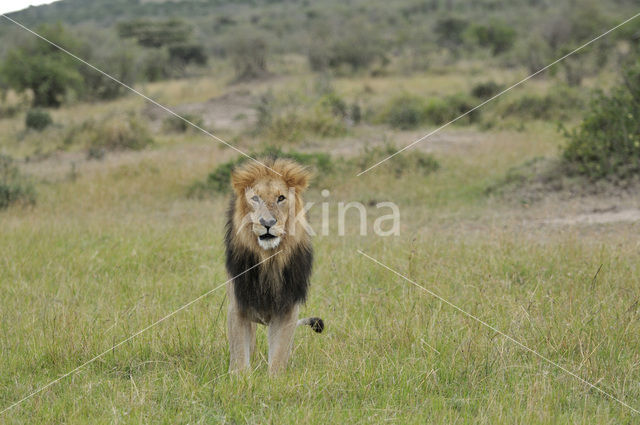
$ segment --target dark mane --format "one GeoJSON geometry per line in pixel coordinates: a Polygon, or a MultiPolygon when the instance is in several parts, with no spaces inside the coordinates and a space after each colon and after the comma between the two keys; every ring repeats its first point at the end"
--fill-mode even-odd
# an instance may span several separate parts
{"type": "Polygon", "coordinates": [[[305,302],[312,268],[313,254],[311,245],[307,243],[301,243],[291,249],[288,259],[280,271],[275,269],[280,262],[267,262],[244,273],[248,269],[256,265],[260,260],[259,256],[249,248],[241,246],[234,241],[234,232],[233,219],[235,207],[235,197],[233,195],[227,215],[227,219],[225,240],[226,254],[226,267],[230,277],[235,277],[233,281],[234,292],[240,309],[245,312],[254,311],[263,317],[267,318],[286,312],[297,303],[305,302]]]}

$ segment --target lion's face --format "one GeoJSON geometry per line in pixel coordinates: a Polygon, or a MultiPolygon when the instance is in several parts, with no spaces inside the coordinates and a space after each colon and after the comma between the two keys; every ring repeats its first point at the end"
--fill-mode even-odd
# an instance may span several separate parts
{"type": "Polygon", "coordinates": [[[250,222],[252,231],[256,237],[257,241],[261,248],[268,250],[276,248],[280,243],[286,232],[289,221],[289,215],[292,205],[288,201],[290,196],[294,200],[295,192],[292,188],[288,188],[284,182],[278,179],[269,178],[265,178],[245,190],[245,198],[250,210],[247,218],[250,222]]]}
{"type": "Polygon", "coordinates": [[[286,249],[298,243],[308,236],[303,228],[305,222],[304,213],[298,214],[304,208],[301,194],[308,185],[309,172],[303,167],[292,161],[284,159],[265,161],[269,164],[269,168],[255,162],[246,163],[233,171],[231,180],[236,196],[233,218],[235,236],[236,240],[242,240],[245,246],[264,251],[268,251],[280,247],[286,249]]]}

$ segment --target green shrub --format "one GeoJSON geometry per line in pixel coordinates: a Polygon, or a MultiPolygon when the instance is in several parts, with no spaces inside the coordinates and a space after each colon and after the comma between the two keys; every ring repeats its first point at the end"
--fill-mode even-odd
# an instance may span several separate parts
{"type": "MultiPolygon", "coordinates": [[[[7,85],[18,92],[31,91],[33,95],[33,106],[58,107],[61,103],[69,90],[81,91],[82,79],[78,71],[78,64],[73,58],[54,48],[46,42],[36,38],[31,38],[28,42],[9,51],[0,67],[0,73],[7,85]]],[[[38,32],[48,39],[71,50],[77,50],[78,42],[60,25],[50,26],[46,25],[39,28],[38,32]]]]}
{"type": "MultiPolygon", "coordinates": [[[[139,79],[140,58],[144,56],[142,49],[133,43],[121,40],[110,34],[97,33],[91,35],[91,39],[84,45],[81,54],[87,61],[124,84],[131,86],[139,79]],[[93,47],[100,44],[98,49],[93,47]]],[[[82,97],[89,100],[111,100],[129,93],[128,89],[104,75],[87,66],[77,68],[82,77],[83,83],[82,97]]]]}
{"type": "Polygon", "coordinates": [[[640,62],[624,74],[623,83],[615,88],[607,95],[601,92],[596,93],[581,124],[571,132],[565,132],[568,142],[563,151],[563,159],[569,173],[583,175],[595,180],[608,177],[626,178],[640,174],[640,62]]]}
{"type": "Polygon", "coordinates": [[[490,98],[498,93],[502,90],[502,86],[493,81],[489,81],[477,84],[473,87],[471,91],[471,95],[479,99],[486,99],[490,98]]]}
{"type": "Polygon", "coordinates": [[[21,174],[11,158],[0,154],[0,209],[4,209],[11,205],[20,203],[25,204],[33,204],[35,201],[35,193],[32,184],[21,174]]]}
{"type": "Polygon", "coordinates": [[[284,93],[277,97],[269,92],[262,96],[256,106],[257,114],[257,120],[254,132],[270,140],[280,142],[297,142],[309,135],[321,137],[336,137],[345,134],[347,130],[346,121],[349,113],[346,102],[334,92],[330,92],[319,97],[306,97],[295,92],[284,93]]]}
{"type": "Polygon", "coordinates": [[[109,151],[118,150],[140,150],[154,143],[148,128],[144,122],[134,115],[127,117],[114,117],[107,119],[94,127],[92,136],[88,139],[89,147],[94,149],[99,148],[109,151]]]}
{"type": "Polygon", "coordinates": [[[545,94],[541,95],[537,94],[526,94],[507,103],[502,108],[501,117],[515,116],[523,118],[546,120],[567,118],[571,112],[580,108],[583,104],[583,100],[578,91],[566,86],[556,86],[551,89],[545,94]]]}
{"type": "Polygon", "coordinates": [[[170,60],[176,63],[185,65],[190,64],[205,65],[207,62],[207,56],[203,45],[196,43],[180,43],[182,44],[170,45],[168,51],[170,60]]]}
{"type": "Polygon", "coordinates": [[[243,81],[255,79],[263,77],[268,74],[267,67],[267,62],[268,46],[266,42],[263,38],[245,36],[234,39],[229,46],[229,52],[235,71],[235,77],[236,81],[243,81]]]}
{"type": "Polygon", "coordinates": [[[134,114],[120,114],[110,116],[98,121],[90,119],[68,129],[64,138],[63,143],[67,146],[75,145],[85,147],[87,151],[87,156],[92,159],[101,159],[106,152],[118,150],[140,150],[154,143],[148,126],[134,114]]]}
{"type": "MultiPolygon", "coordinates": [[[[209,174],[204,182],[196,182],[189,188],[188,197],[202,198],[208,195],[221,194],[229,192],[230,188],[230,176],[233,169],[237,166],[247,161],[252,161],[248,158],[243,156],[236,159],[220,164],[209,174]]],[[[331,172],[333,168],[331,157],[325,153],[304,153],[293,151],[284,151],[276,147],[269,147],[259,152],[250,153],[249,156],[256,158],[270,157],[289,158],[294,160],[299,163],[310,167],[319,175],[325,175],[331,172]]]]}
{"type": "Polygon", "coordinates": [[[464,41],[464,34],[469,24],[467,20],[455,17],[446,17],[436,20],[434,31],[437,37],[437,41],[440,46],[452,49],[454,49],[462,45],[464,41]]]}
{"type": "Polygon", "coordinates": [[[379,30],[364,20],[357,19],[339,28],[320,27],[315,29],[308,51],[308,58],[311,69],[315,71],[330,69],[337,71],[351,72],[365,69],[371,66],[375,61],[384,66],[387,62],[383,40],[380,35],[379,30]]]}
{"type": "MultiPolygon", "coordinates": [[[[314,178],[311,183],[312,187],[321,187],[329,181],[344,174],[350,176],[398,151],[394,145],[388,145],[365,149],[363,153],[352,158],[335,158],[325,153],[304,153],[291,150],[285,151],[277,147],[268,147],[261,151],[250,153],[251,157],[258,159],[264,157],[289,158],[312,169],[314,173],[314,178]]],[[[195,182],[188,190],[188,196],[194,198],[203,198],[207,196],[228,193],[230,189],[230,176],[234,167],[251,159],[243,156],[219,165],[210,173],[204,181],[195,182]]],[[[389,161],[381,168],[390,170],[395,177],[399,178],[406,175],[419,176],[426,176],[440,169],[440,163],[431,155],[419,150],[415,150],[408,155],[399,155],[394,157],[394,161],[389,161]]]]}
{"type": "MultiPolygon", "coordinates": [[[[381,121],[385,122],[394,128],[407,129],[415,128],[425,123],[437,125],[444,124],[456,118],[470,110],[475,106],[473,101],[466,95],[461,93],[449,96],[442,99],[436,98],[425,100],[420,97],[408,94],[403,94],[393,98],[381,114],[382,118],[381,121]]],[[[468,123],[474,122],[477,119],[479,112],[475,111],[466,116],[460,120],[468,123]]]]}
{"type": "Polygon", "coordinates": [[[493,55],[497,55],[511,49],[516,39],[516,31],[508,25],[499,21],[493,21],[487,25],[479,24],[474,24],[468,29],[467,36],[477,45],[491,49],[493,55]]]}
{"type": "Polygon", "coordinates": [[[132,38],[142,46],[150,48],[157,48],[186,42],[190,38],[192,29],[187,23],[179,19],[160,20],[140,19],[136,19],[131,21],[119,22],[117,27],[118,33],[121,38],[132,38]]]}
{"type": "Polygon", "coordinates": [[[410,95],[400,95],[392,100],[385,113],[386,115],[385,120],[392,128],[407,129],[411,129],[416,127],[423,123],[426,105],[423,99],[419,97],[410,95]]]}
{"type": "MultiPolygon", "coordinates": [[[[384,162],[380,166],[382,170],[388,170],[397,178],[407,175],[417,176],[425,176],[437,171],[440,167],[440,163],[430,154],[424,152],[414,148],[411,152],[405,152],[394,156],[393,160],[384,162]]],[[[362,154],[354,158],[347,160],[348,168],[349,172],[357,172],[363,170],[396,153],[400,149],[392,144],[385,144],[387,145],[370,148],[366,148],[362,154]]]]}
{"type": "Polygon", "coordinates": [[[41,131],[53,123],[50,113],[45,110],[39,108],[35,108],[29,110],[26,115],[25,120],[25,124],[27,128],[36,130],[37,131],[41,131]]]}
{"type": "MultiPolygon", "coordinates": [[[[163,121],[163,130],[168,132],[183,133],[192,130],[196,130],[195,128],[184,120],[176,116],[171,115],[163,121]]],[[[203,122],[202,118],[196,115],[188,114],[181,114],[182,117],[194,124],[202,128],[203,122]]]]}
{"type": "MultiPolygon", "coordinates": [[[[425,109],[425,116],[427,121],[432,124],[441,125],[453,120],[466,113],[476,106],[476,102],[467,95],[463,93],[459,93],[448,96],[443,99],[434,99],[429,102],[425,109]]],[[[479,109],[469,113],[457,121],[459,123],[473,123],[477,121],[480,113],[479,109]]]]}

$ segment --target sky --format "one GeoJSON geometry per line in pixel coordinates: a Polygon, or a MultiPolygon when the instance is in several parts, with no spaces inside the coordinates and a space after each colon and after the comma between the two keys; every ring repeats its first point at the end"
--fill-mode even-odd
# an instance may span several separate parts
{"type": "Polygon", "coordinates": [[[21,10],[26,8],[32,5],[38,5],[50,3],[54,2],[56,0],[0,0],[0,13],[6,13],[21,10]]]}

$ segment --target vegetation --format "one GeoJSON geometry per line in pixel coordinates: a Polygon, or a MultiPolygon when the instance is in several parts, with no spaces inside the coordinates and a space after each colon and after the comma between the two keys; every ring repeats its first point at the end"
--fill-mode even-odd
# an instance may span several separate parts
{"type": "MultiPolygon", "coordinates": [[[[10,15],[30,27],[61,21],[72,50],[146,94],[249,154],[290,156],[317,171],[307,194],[315,255],[311,293],[300,314],[324,316],[327,330],[319,336],[298,328],[291,367],[279,378],[266,375],[266,330],[260,325],[252,372],[229,376],[225,305],[224,231],[230,169],[243,159],[237,153],[187,125],[76,62],[68,67],[43,47],[41,55],[76,77],[54,96],[60,106],[47,110],[56,122],[39,131],[25,130],[25,115],[33,108],[34,90],[10,85],[4,70],[13,51],[34,42],[32,34],[0,24],[0,153],[11,156],[0,186],[9,205],[0,212],[0,411],[56,379],[63,378],[0,416],[1,423],[418,423],[635,424],[638,414],[565,372],[569,370],[637,410],[640,397],[640,289],[637,229],[639,220],[637,155],[636,70],[618,85],[615,71],[637,61],[639,20],[631,21],[573,57],[508,92],[436,135],[396,155],[398,150],[635,13],[637,5],[627,0],[596,2],[521,0],[446,1],[380,0],[323,1],[243,0],[179,1],[65,0],[10,15]],[[120,38],[117,25],[139,19],[158,25],[172,18],[189,24],[185,41],[140,43],[135,35],[120,38]],[[232,47],[240,39],[261,41],[259,72],[240,82],[232,47]],[[391,213],[387,201],[400,209],[400,236],[384,237],[374,233],[376,219],[391,213]],[[359,249],[496,329],[489,328],[357,253],[359,249]],[[497,332],[496,328],[565,369],[549,364],[497,332]],[[345,236],[339,236],[339,210],[354,201],[345,214],[345,236]],[[70,376],[64,375],[103,352],[103,356],[70,376]],[[110,348],[164,317],[162,321],[115,348],[110,348]],[[599,178],[595,164],[617,173],[599,178]],[[558,137],[558,121],[567,128],[567,140],[558,137]],[[357,174],[391,155],[395,156],[356,178],[357,174]],[[594,88],[600,88],[591,105],[587,102],[594,88]],[[325,210],[329,216],[327,232],[322,226],[325,210]],[[370,232],[360,237],[361,222],[370,232]]],[[[253,60],[250,48],[242,60],[253,60]]]]}
{"type": "Polygon", "coordinates": [[[25,118],[25,126],[30,129],[33,129],[37,131],[41,131],[53,123],[51,116],[47,111],[43,109],[35,108],[28,111],[25,118]]]}
{"type": "Polygon", "coordinates": [[[316,26],[308,52],[308,57],[311,68],[316,71],[325,71],[329,69],[342,73],[356,72],[367,69],[375,63],[385,65],[388,60],[385,54],[384,41],[381,37],[377,28],[360,20],[355,20],[348,25],[338,29],[327,26],[316,26]]]}
{"type": "Polygon", "coordinates": [[[35,192],[33,187],[29,180],[21,174],[11,157],[4,155],[0,155],[0,210],[4,209],[13,204],[35,204],[35,192]]]}
{"type": "MultiPolygon", "coordinates": [[[[384,108],[380,114],[379,120],[389,124],[392,128],[407,129],[412,129],[424,124],[440,125],[448,122],[471,110],[476,105],[472,99],[460,93],[442,98],[425,99],[414,95],[406,94],[399,95],[392,99],[388,105],[384,108]]],[[[479,111],[474,111],[458,121],[469,123],[476,121],[479,116],[479,111]]]]}
{"type": "MultiPolygon", "coordinates": [[[[237,166],[249,160],[246,156],[241,156],[233,160],[219,164],[207,177],[204,182],[197,181],[188,189],[188,197],[202,198],[208,196],[220,194],[227,194],[230,190],[230,178],[232,170],[237,166]]],[[[316,174],[316,178],[313,183],[315,184],[323,177],[334,170],[333,161],[328,154],[316,153],[303,153],[292,150],[284,151],[277,147],[268,147],[261,151],[250,153],[249,156],[256,158],[270,157],[289,158],[309,167],[316,174]]]]}
{"type": "MultiPolygon", "coordinates": [[[[0,72],[8,85],[19,92],[30,90],[33,95],[33,106],[57,107],[61,104],[65,95],[70,90],[79,90],[82,81],[81,76],[77,69],[77,64],[74,59],[39,39],[33,38],[24,44],[9,51],[2,65],[0,72]]],[[[74,39],[59,25],[55,26],[41,26],[38,31],[46,38],[57,44],[73,50],[74,46],[74,39]]]]}
{"type": "Polygon", "coordinates": [[[515,42],[516,38],[516,32],[511,26],[499,21],[494,21],[485,25],[481,24],[476,24],[471,26],[468,33],[471,40],[479,46],[491,49],[492,55],[498,55],[511,49],[515,42]]]}
{"type": "Polygon", "coordinates": [[[133,38],[139,44],[144,47],[153,48],[158,48],[166,46],[178,45],[189,40],[192,29],[183,21],[176,19],[172,19],[164,21],[157,21],[145,19],[137,19],[132,21],[120,22],[117,27],[118,33],[121,38],[133,38]]]}
{"type": "Polygon", "coordinates": [[[354,121],[359,118],[359,109],[353,105],[348,111],[347,103],[334,92],[328,91],[323,94],[317,92],[311,95],[292,90],[276,95],[269,91],[261,96],[256,107],[258,115],[254,133],[261,136],[270,141],[279,143],[286,142],[298,142],[309,136],[328,137],[337,137],[347,133],[347,121],[351,116],[354,121]]]}
{"type": "Polygon", "coordinates": [[[471,91],[471,95],[481,100],[486,100],[494,96],[503,90],[502,86],[493,81],[489,81],[475,85],[471,91]]]}
{"type": "Polygon", "coordinates": [[[267,53],[267,44],[263,39],[255,38],[242,37],[235,40],[230,47],[230,54],[236,74],[236,81],[249,80],[267,76],[267,63],[266,59],[267,53]]]}
{"type": "MultiPolygon", "coordinates": [[[[441,165],[432,155],[418,150],[414,150],[408,155],[404,155],[389,163],[381,164],[381,172],[385,171],[391,173],[396,179],[405,176],[422,177],[427,176],[440,169],[441,165]]],[[[370,148],[366,148],[362,154],[347,161],[349,167],[348,171],[351,173],[366,169],[372,165],[376,164],[394,154],[400,149],[392,143],[387,144],[370,148]]]]}
{"type": "Polygon", "coordinates": [[[79,146],[87,150],[89,159],[101,159],[107,151],[130,150],[140,150],[153,144],[153,137],[146,123],[138,116],[130,114],[113,114],[99,120],[89,119],[68,129],[64,136],[63,142],[66,147],[79,146]]]}
{"type": "Polygon", "coordinates": [[[636,65],[626,72],[622,84],[612,89],[611,93],[607,94],[600,92],[596,94],[581,124],[571,131],[566,132],[568,142],[563,151],[563,158],[569,172],[586,176],[592,179],[599,179],[608,177],[627,178],[640,175],[640,65],[636,65]]]}

